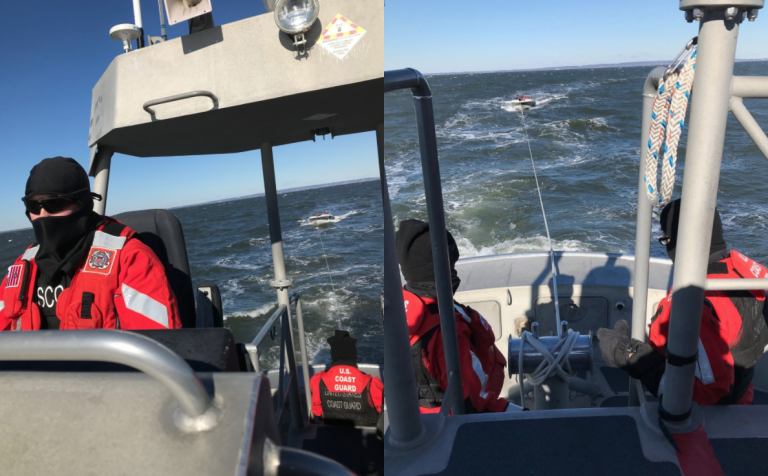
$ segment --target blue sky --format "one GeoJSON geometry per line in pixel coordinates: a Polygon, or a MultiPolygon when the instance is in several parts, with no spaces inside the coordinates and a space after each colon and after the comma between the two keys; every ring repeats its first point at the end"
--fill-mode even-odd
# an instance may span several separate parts
{"type": "MultiPolygon", "coordinates": [[[[386,4],[386,31],[385,70],[412,67],[426,73],[501,70],[671,59],[698,30],[698,22],[687,24],[676,0],[538,0],[487,0],[481,1],[437,0],[419,1],[389,0],[386,4]]],[[[768,58],[768,11],[761,9],[757,21],[743,23],[739,36],[737,58],[768,58]]]]}
{"type": "MultiPolygon", "coordinates": [[[[57,156],[73,157],[86,167],[90,157],[87,143],[92,89],[113,58],[122,53],[122,45],[107,35],[113,25],[133,22],[132,0],[81,0],[66,2],[3,1],[3,46],[0,50],[0,197],[0,231],[29,227],[21,199],[30,169],[43,158],[57,156]]],[[[263,181],[259,151],[231,155],[145,159],[116,154],[113,158],[107,212],[113,214],[128,210],[171,207],[263,192],[263,181]]],[[[378,176],[375,133],[366,133],[283,146],[274,149],[278,189],[378,176]]],[[[218,25],[265,13],[262,0],[212,0],[214,21],[218,25]]],[[[141,0],[144,31],[154,36],[160,35],[157,0],[141,0]]],[[[187,33],[186,23],[167,28],[169,40],[187,33]]]]}

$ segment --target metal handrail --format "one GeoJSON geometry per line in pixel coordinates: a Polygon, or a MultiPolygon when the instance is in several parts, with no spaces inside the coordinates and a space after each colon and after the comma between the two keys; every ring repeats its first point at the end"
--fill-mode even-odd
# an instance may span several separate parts
{"type": "Polygon", "coordinates": [[[0,361],[96,361],[122,364],[142,371],[155,379],[169,389],[187,416],[195,418],[203,416],[212,406],[212,400],[200,381],[187,363],[165,346],[147,337],[122,331],[112,330],[80,330],[68,331],[0,332],[0,361]]]}
{"type": "Polygon", "coordinates": [[[764,278],[760,279],[707,279],[705,283],[705,290],[710,291],[725,291],[748,290],[764,290],[768,289],[768,278],[764,278]]]}
{"type": "Polygon", "coordinates": [[[156,113],[150,107],[180,100],[196,97],[209,97],[213,102],[215,109],[218,104],[218,99],[212,92],[201,90],[197,90],[166,97],[148,101],[143,104],[143,109],[153,117],[156,113]]]}
{"type": "Polygon", "coordinates": [[[276,321],[284,315],[287,315],[287,306],[284,305],[280,305],[270,318],[266,322],[260,331],[250,344],[246,344],[246,349],[249,354],[251,362],[255,372],[260,372],[261,370],[259,362],[259,353],[258,349],[259,347],[270,333],[276,321]]]}
{"type": "Polygon", "coordinates": [[[429,223],[434,270],[447,372],[455,374],[455,385],[451,390],[455,393],[453,402],[452,415],[460,415],[465,413],[463,402],[463,387],[455,318],[453,295],[442,192],[431,91],[427,81],[420,72],[410,68],[396,71],[384,71],[384,93],[396,90],[410,88],[413,95],[418,133],[428,219],[429,223]]]}
{"type": "Polygon", "coordinates": [[[299,326],[299,338],[301,342],[301,354],[302,358],[305,394],[307,406],[307,412],[302,412],[299,398],[298,369],[296,363],[293,342],[291,335],[291,326],[288,306],[281,305],[266,322],[260,331],[250,344],[244,345],[255,372],[261,372],[259,361],[259,347],[271,332],[277,320],[281,318],[281,324],[279,350],[280,356],[278,383],[278,406],[276,414],[279,419],[287,397],[289,400],[292,423],[297,429],[305,426],[310,416],[311,408],[311,390],[309,384],[309,373],[302,313],[301,308],[301,296],[296,293],[289,297],[289,304],[295,304],[297,319],[299,326]],[[289,371],[286,374],[286,363],[289,371]]]}

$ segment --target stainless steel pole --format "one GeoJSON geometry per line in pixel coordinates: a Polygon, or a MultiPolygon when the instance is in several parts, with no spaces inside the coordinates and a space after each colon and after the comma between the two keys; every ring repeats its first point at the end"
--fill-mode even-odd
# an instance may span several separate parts
{"type": "Polygon", "coordinates": [[[261,154],[268,219],[275,278],[269,284],[277,290],[278,305],[284,305],[289,308],[290,316],[289,289],[292,285],[292,281],[287,279],[279,213],[274,167],[272,146],[269,142],[261,145],[261,154]]]}
{"type": "MultiPolygon", "coordinates": [[[[290,323],[291,316],[289,290],[293,283],[287,277],[285,264],[280,222],[275,176],[272,146],[268,143],[263,143],[261,147],[261,153],[267,210],[275,279],[270,282],[270,286],[277,291],[278,305],[285,305],[287,309],[287,317],[290,323]]],[[[292,327],[288,325],[289,334],[287,338],[291,339],[291,347],[295,349],[292,332],[292,327]]]]}
{"type": "Polygon", "coordinates": [[[109,175],[111,164],[111,159],[114,153],[113,151],[107,148],[99,148],[98,145],[94,145],[98,148],[95,154],[94,161],[94,183],[93,192],[99,194],[103,198],[99,201],[94,199],[94,211],[100,215],[104,215],[106,210],[107,196],[109,181],[109,175]]]}
{"type": "Polygon", "coordinates": [[[424,78],[424,95],[413,94],[416,111],[425,194],[430,232],[438,304],[446,363],[448,374],[453,373],[456,385],[451,388],[454,393],[452,415],[460,415],[465,413],[460,359],[459,354],[450,266],[440,174],[431,94],[424,78]]]}
{"type": "Polygon", "coordinates": [[[730,97],[730,109],[734,116],[739,122],[750,137],[766,158],[768,158],[768,138],[765,133],[744,105],[741,97],[730,97]]]}
{"type": "MultiPolygon", "coordinates": [[[[639,164],[637,214],[632,315],[632,337],[644,342],[646,338],[646,323],[651,235],[652,215],[652,207],[647,197],[645,175],[645,159],[648,147],[651,121],[651,113],[654,100],[657,95],[658,84],[663,76],[666,69],[662,67],[658,67],[651,71],[646,80],[643,91],[643,99],[641,133],[641,142],[639,164]]],[[[640,404],[638,396],[636,383],[630,377],[629,388],[629,406],[636,406],[640,404]]]]}
{"type": "Polygon", "coordinates": [[[396,247],[395,234],[384,163],[384,127],[381,123],[376,129],[381,183],[384,221],[384,349],[386,368],[384,378],[386,391],[385,395],[389,420],[389,442],[398,447],[414,446],[420,443],[425,433],[424,427],[421,423],[418,405],[418,396],[409,339],[396,247]]]}
{"type": "Polygon", "coordinates": [[[704,9],[699,33],[694,95],[691,102],[690,123],[683,185],[681,209],[673,284],[673,295],[667,349],[663,408],[670,414],[676,416],[687,415],[691,407],[695,363],[672,365],[671,360],[673,355],[683,360],[693,358],[697,352],[711,236],[718,186],[739,25],[736,20],[725,20],[725,7],[709,7],[704,9]]]}

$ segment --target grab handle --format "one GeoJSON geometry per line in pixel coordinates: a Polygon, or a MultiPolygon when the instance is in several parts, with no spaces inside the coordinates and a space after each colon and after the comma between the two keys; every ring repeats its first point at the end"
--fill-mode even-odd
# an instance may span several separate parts
{"type": "Polygon", "coordinates": [[[140,335],[116,330],[86,330],[66,331],[50,330],[30,332],[0,332],[0,361],[97,361],[121,364],[140,370],[154,378],[170,390],[187,416],[193,418],[203,417],[212,407],[212,401],[202,384],[188,364],[169,349],[156,341],[140,335]]]}
{"type": "Polygon", "coordinates": [[[208,91],[201,91],[192,91],[154,100],[147,101],[143,106],[144,110],[151,115],[154,116],[155,112],[150,107],[158,105],[195,97],[202,97],[200,96],[208,97],[214,102],[214,108],[218,105],[218,99],[214,94],[208,91]]]}

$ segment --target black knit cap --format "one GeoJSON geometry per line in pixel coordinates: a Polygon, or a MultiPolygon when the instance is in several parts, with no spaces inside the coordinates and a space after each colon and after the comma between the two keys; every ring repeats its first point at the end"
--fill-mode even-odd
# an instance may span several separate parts
{"type": "Polygon", "coordinates": [[[84,195],[90,195],[90,183],[86,171],[78,162],[71,158],[55,157],[45,159],[33,167],[26,184],[25,193],[25,198],[29,198],[34,195],[46,194],[65,195],[84,195]]]}
{"type": "Polygon", "coordinates": [[[330,345],[331,353],[332,365],[346,365],[357,366],[357,356],[356,339],[352,338],[348,331],[336,330],[335,335],[327,339],[328,344],[330,345]]]}
{"type": "MultiPolygon", "coordinates": [[[[677,235],[679,223],[681,204],[681,199],[677,199],[667,204],[662,210],[660,217],[660,222],[661,228],[665,235],[670,238],[666,246],[669,256],[674,262],[677,242],[677,235]]],[[[727,245],[724,239],[722,223],[719,213],[715,208],[710,247],[710,263],[724,259],[727,253],[727,245]]]]}
{"type": "MultiPolygon", "coordinates": [[[[433,260],[429,224],[419,220],[409,219],[401,222],[396,235],[399,263],[404,277],[409,283],[430,282],[435,281],[433,260]]],[[[459,250],[451,233],[446,231],[450,262],[452,269],[459,258],[459,250]]]]}

